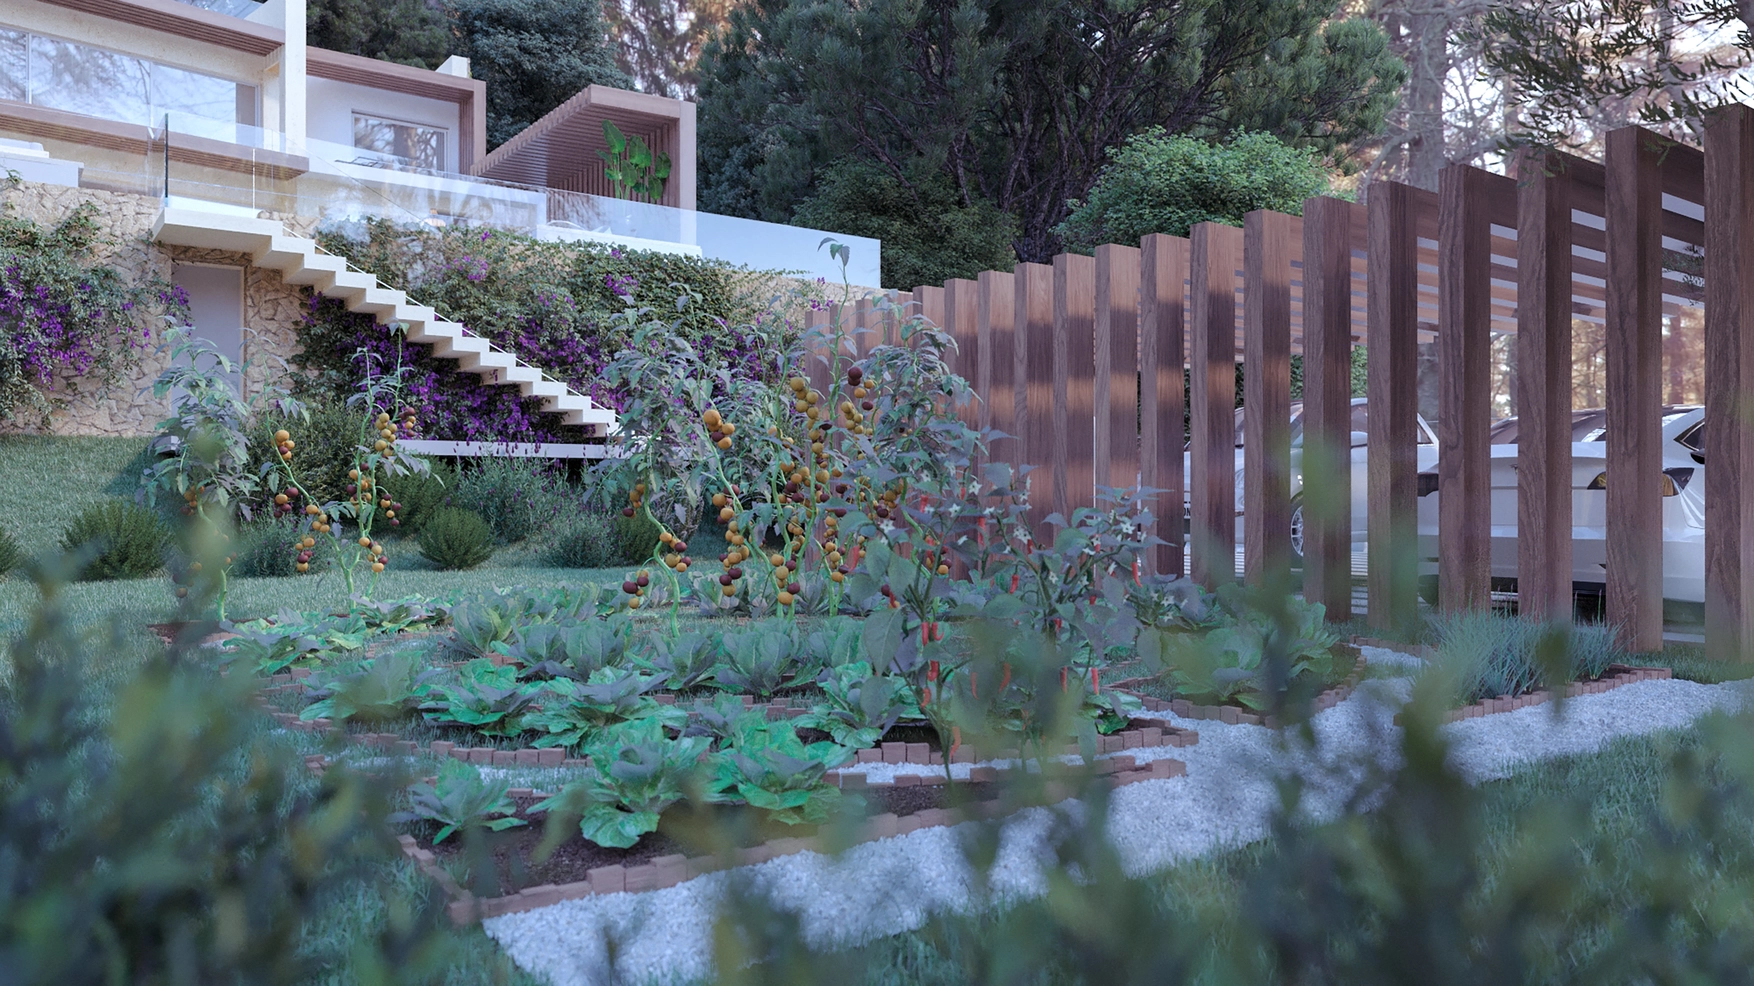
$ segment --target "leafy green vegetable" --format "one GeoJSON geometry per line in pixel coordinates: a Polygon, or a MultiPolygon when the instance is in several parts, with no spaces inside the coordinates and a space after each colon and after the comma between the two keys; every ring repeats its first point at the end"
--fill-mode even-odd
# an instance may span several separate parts
{"type": "Polygon", "coordinates": [[[454,683],[442,683],[433,688],[445,698],[426,702],[420,706],[427,720],[469,726],[488,736],[512,737],[524,732],[526,716],[544,693],[542,686],[518,683],[514,667],[494,667],[489,660],[477,659],[464,667],[461,680],[454,683]]]}
{"type": "Polygon", "coordinates": [[[730,749],[717,756],[717,768],[709,797],[720,804],[741,802],[769,811],[773,819],[787,825],[825,822],[839,802],[840,790],[825,783],[826,771],[850,758],[851,751],[834,743],[822,742],[804,745],[790,722],[740,722],[730,749]]]}
{"type": "Polygon", "coordinates": [[[827,700],[817,704],[808,713],[793,720],[795,725],[827,731],[838,744],[856,749],[874,746],[896,721],[905,716],[918,717],[919,711],[906,681],[898,677],[875,674],[867,663],[857,661],[825,670],[816,680],[827,700]]]}
{"type": "Polygon", "coordinates": [[[666,686],[674,691],[696,687],[712,676],[716,666],[720,647],[719,636],[697,633],[684,633],[673,637],[659,637],[653,642],[654,652],[646,663],[649,667],[666,675],[666,686]]]}
{"type": "Polygon", "coordinates": [[[714,678],[722,687],[766,698],[785,685],[800,666],[797,656],[797,642],[789,625],[784,620],[766,620],[745,631],[726,633],[722,638],[727,660],[714,672],[714,678]]]}
{"type": "Polygon", "coordinates": [[[479,824],[495,832],[526,824],[525,820],[514,817],[516,806],[508,796],[509,781],[489,781],[469,765],[452,760],[443,765],[435,782],[417,782],[408,789],[410,804],[409,810],[391,814],[387,819],[392,822],[431,821],[441,826],[433,840],[436,845],[460,829],[479,824]]]}
{"type": "Polygon", "coordinates": [[[349,668],[315,673],[307,685],[307,696],[316,700],[302,711],[300,718],[305,721],[324,718],[373,722],[398,719],[407,715],[429,691],[432,680],[442,673],[437,669],[422,670],[411,654],[391,653],[357,663],[349,668]]]}
{"type": "Polygon", "coordinates": [[[495,642],[492,648],[516,661],[532,675],[586,679],[601,669],[619,667],[625,661],[628,625],[623,617],[615,622],[589,619],[584,622],[537,624],[525,627],[515,643],[495,642]]]}
{"type": "Polygon", "coordinates": [[[678,728],[686,721],[686,712],[673,706],[661,705],[647,694],[663,685],[662,675],[645,676],[629,669],[601,669],[587,683],[562,678],[550,683],[543,710],[525,717],[525,727],[547,732],[533,744],[538,747],[583,747],[594,743],[612,726],[635,720],[648,720],[678,728]]]}
{"type": "Polygon", "coordinates": [[[644,835],[657,829],[662,811],[685,798],[690,782],[700,773],[699,757],[708,750],[709,740],[701,737],[667,738],[659,721],[649,718],[619,726],[590,748],[592,766],[559,794],[536,805],[532,810],[550,811],[564,818],[576,817],[583,837],[603,847],[630,848],[644,835]]]}

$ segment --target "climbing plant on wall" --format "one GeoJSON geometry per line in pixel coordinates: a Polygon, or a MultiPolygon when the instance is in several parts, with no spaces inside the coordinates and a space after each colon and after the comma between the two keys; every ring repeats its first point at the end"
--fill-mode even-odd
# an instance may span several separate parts
{"type": "Polygon", "coordinates": [[[167,313],[179,316],[186,312],[186,298],[157,277],[131,279],[102,260],[97,206],[86,202],[50,228],[6,211],[0,213],[0,420],[17,421],[34,416],[44,420],[75,391],[107,386],[136,361],[151,342],[153,328],[167,313]]]}

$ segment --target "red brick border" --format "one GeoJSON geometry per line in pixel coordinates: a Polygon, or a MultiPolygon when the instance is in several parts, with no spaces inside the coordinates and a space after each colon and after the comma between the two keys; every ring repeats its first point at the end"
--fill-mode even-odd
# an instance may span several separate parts
{"type": "MultiPolygon", "coordinates": [[[[1648,680],[1667,680],[1673,677],[1672,669],[1659,667],[1638,668],[1613,663],[1602,677],[1593,681],[1568,682],[1564,691],[1565,697],[1600,694],[1622,686],[1648,680]]],[[[1452,722],[1505,712],[1547,703],[1553,699],[1551,690],[1542,689],[1517,696],[1501,695],[1445,712],[1445,722],[1452,722]]]]}

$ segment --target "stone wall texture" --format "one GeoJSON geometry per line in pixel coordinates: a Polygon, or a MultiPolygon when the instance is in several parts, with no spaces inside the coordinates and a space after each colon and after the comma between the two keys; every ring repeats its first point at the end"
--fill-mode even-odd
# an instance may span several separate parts
{"type": "MultiPolygon", "coordinates": [[[[296,326],[303,316],[306,290],[283,282],[278,271],[252,266],[249,257],[240,254],[159,246],[150,241],[151,229],[162,205],[157,197],[27,182],[0,186],[0,207],[44,226],[58,223],[84,202],[94,203],[107,236],[97,255],[133,282],[155,278],[171,282],[174,262],[195,262],[244,268],[246,337],[243,356],[252,363],[245,382],[246,393],[257,392],[269,376],[285,374],[285,362],[296,352],[296,326]]],[[[158,337],[112,385],[100,388],[76,378],[56,380],[56,392],[66,401],[44,428],[39,421],[0,422],[0,432],[132,437],[153,435],[156,424],[168,414],[168,402],[152,397],[152,383],[169,363],[170,355],[158,337]]]]}

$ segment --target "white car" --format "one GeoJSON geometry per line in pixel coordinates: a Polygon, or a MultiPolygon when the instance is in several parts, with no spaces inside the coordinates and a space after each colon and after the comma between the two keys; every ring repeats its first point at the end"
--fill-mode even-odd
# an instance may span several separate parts
{"type": "MultiPolygon", "coordinates": [[[[1368,504],[1368,407],[1366,398],[1353,398],[1351,402],[1350,449],[1352,540],[1355,550],[1361,550],[1367,541],[1368,504]]],[[[1290,477],[1292,565],[1301,569],[1303,540],[1303,483],[1302,460],[1304,406],[1302,400],[1290,403],[1291,417],[1291,473],[1290,477]]],[[[1235,411],[1235,485],[1236,543],[1241,546],[1244,535],[1244,408],[1235,411]]],[[[1421,472],[1435,469],[1437,458],[1437,440],[1434,430],[1422,416],[1416,416],[1417,465],[1421,472]]],[[[1184,519],[1191,515],[1191,450],[1184,450],[1184,519]]]]}
{"type": "MultiPolygon", "coordinates": [[[[1663,591],[1665,599],[1702,604],[1704,598],[1704,489],[1702,441],[1702,406],[1668,406],[1662,413],[1663,591]]],[[[1606,412],[1598,409],[1573,413],[1573,590],[1600,593],[1606,583],[1606,412]]],[[[1491,485],[1491,567],[1494,590],[1514,591],[1517,568],[1517,472],[1516,419],[1506,419],[1493,426],[1491,485]]],[[[1434,462],[1429,466],[1420,458],[1419,532],[1425,590],[1429,594],[1436,569],[1438,502],[1434,462]]]]}

